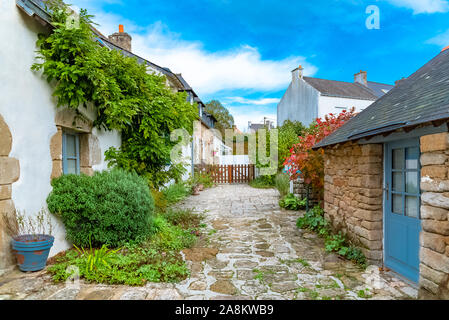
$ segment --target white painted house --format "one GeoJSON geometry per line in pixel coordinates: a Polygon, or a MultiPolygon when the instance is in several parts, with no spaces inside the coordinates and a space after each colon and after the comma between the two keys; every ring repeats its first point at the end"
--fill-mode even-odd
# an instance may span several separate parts
{"type": "Polygon", "coordinates": [[[330,113],[338,114],[343,110],[348,110],[354,107],[357,113],[363,110],[394,87],[391,85],[367,81],[367,72],[361,71],[355,75],[353,83],[347,82],[321,79],[303,76],[303,68],[300,66],[292,71],[292,81],[277,107],[277,123],[280,127],[286,120],[299,121],[306,125],[310,124],[317,118],[321,118],[330,113]]]}
{"type": "MultiPolygon", "coordinates": [[[[37,214],[42,208],[46,208],[46,200],[52,189],[51,180],[64,174],[79,173],[91,174],[108,168],[103,153],[111,147],[119,148],[121,144],[121,133],[116,131],[104,131],[93,127],[96,114],[92,106],[80,109],[86,119],[81,119],[73,110],[57,106],[56,98],[52,96],[54,87],[38,72],[31,71],[31,67],[36,61],[36,42],[39,33],[53,32],[49,17],[42,0],[0,0],[0,37],[3,41],[0,47],[0,76],[2,80],[0,93],[0,218],[9,216],[17,209],[30,216],[37,214]]],[[[190,103],[196,103],[194,91],[183,82],[181,76],[135,55],[131,51],[131,36],[125,33],[121,25],[119,32],[107,37],[96,31],[98,44],[113,50],[121,50],[123,54],[137,58],[139,62],[148,65],[148,72],[156,72],[166,76],[168,85],[175,91],[188,91],[190,103]]],[[[0,219],[0,270],[10,267],[14,262],[4,219],[0,219]]],[[[53,216],[55,242],[51,250],[50,257],[70,247],[66,240],[64,226],[53,216]]],[[[204,104],[199,100],[200,123],[208,128],[213,128],[216,119],[203,112],[204,104]]],[[[191,143],[183,149],[184,154],[193,159],[192,153],[197,152],[191,143]]],[[[188,163],[187,168],[193,168],[193,163],[188,163]]],[[[215,140],[218,149],[221,141],[215,140]]]]}

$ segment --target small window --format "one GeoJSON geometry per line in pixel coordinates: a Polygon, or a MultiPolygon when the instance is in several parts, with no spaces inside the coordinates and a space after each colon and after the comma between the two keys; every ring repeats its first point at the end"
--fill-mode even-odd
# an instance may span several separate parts
{"type": "Polygon", "coordinates": [[[62,152],[63,158],[63,174],[80,174],[79,138],[79,135],[75,133],[63,131],[63,136],[62,152]]]}

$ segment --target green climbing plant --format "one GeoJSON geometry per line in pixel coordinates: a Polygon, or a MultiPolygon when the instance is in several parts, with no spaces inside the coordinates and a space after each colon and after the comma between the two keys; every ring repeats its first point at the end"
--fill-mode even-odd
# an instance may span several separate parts
{"type": "Polygon", "coordinates": [[[128,57],[117,51],[100,46],[92,29],[92,17],[83,8],[79,15],[79,24],[75,28],[66,23],[70,15],[70,10],[61,0],[49,0],[47,4],[54,30],[50,33],[39,34],[37,42],[38,50],[38,61],[31,68],[35,71],[42,71],[44,76],[54,87],[53,95],[57,98],[57,106],[72,108],[82,115],[81,109],[92,103],[96,111],[95,126],[107,130],[119,130],[122,136],[122,144],[120,148],[111,148],[105,152],[106,159],[110,161],[110,165],[136,172],[145,177],[151,186],[158,187],[172,179],[179,180],[184,171],[183,163],[171,164],[171,150],[179,141],[171,141],[170,134],[174,129],[184,129],[191,135],[193,131],[193,121],[198,118],[196,107],[188,102],[185,93],[175,92],[166,85],[166,77],[149,72],[145,64],[141,64],[134,58],[128,57]]]}

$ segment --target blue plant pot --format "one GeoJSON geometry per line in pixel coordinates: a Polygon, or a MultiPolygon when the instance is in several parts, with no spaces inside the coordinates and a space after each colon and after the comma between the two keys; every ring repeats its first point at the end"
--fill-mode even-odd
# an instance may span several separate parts
{"type": "Polygon", "coordinates": [[[50,250],[53,245],[54,241],[54,237],[47,235],[20,235],[22,236],[17,236],[12,239],[12,247],[17,259],[20,270],[25,271],[37,271],[41,270],[45,268],[48,257],[50,250]]]}

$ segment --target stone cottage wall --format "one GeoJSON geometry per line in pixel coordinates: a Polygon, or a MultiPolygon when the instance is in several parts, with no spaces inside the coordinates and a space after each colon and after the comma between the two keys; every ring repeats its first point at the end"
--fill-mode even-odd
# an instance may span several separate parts
{"type": "Polygon", "coordinates": [[[436,298],[449,299],[449,196],[449,133],[441,133],[421,137],[421,190],[422,194],[421,199],[421,207],[422,229],[420,236],[420,287],[419,294],[422,299],[436,298]]]}
{"type": "Polygon", "coordinates": [[[15,211],[14,203],[11,198],[12,196],[12,183],[16,182],[19,178],[20,172],[19,160],[9,157],[12,146],[12,136],[8,126],[0,114],[0,270],[7,268],[13,264],[13,257],[11,253],[10,242],[10,236],[7,231],[7,220],[12,221],[12,217],[15,211]]]}
{"type": "Polygon", "coordinates": [[[382,242],[383,232],[382,221],[383,217],[382,198],[383,149],[382,144],[359,145],[354,143],[348,143],[334,147],[325,148],[324,161],[325,184],[324,191],[324,207],[326,219],[330,220],[334,229],[343,231],[362,249],[369,262],[380,265],[382,261],[382,242]]]}

